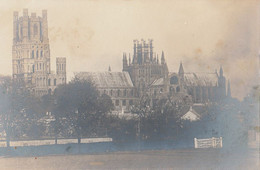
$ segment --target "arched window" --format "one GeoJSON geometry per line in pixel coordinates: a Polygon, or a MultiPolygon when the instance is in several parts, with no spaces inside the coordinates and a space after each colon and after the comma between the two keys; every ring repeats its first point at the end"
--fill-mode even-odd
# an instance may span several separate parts
{"type": "Polygon", "coordinates": [[[180,87],[178,86],[177,85],[176,92],[180,92],[180,87]]]}
{"type": "Polygon", "coordinates": [[[43,51],[40,52],[40,57],[43,57],[43,51]]]}
{"type": "Polygon", "coordinates": [[[41,71],[41,62],[39,65],[41,71]]]}
{"type": "Polygon", "coordinates": [[[56,79],[54,79],[54,86],[56,86],[56,79]]]}
{"type": "Polygon", "coordinates": [[[32,65],[32,71],[34,74],[35,70],[34,65],[32,65]]]}
{"type": "Polygon", "coordinates": [[[38,28],[37,24],[34,24],[34,36],[38,34],[38,28]]]}
{"type": "Polygon", "coordinates": [[[51,80],[49,78],[48,80],[48,86],[52,85],[51,84],[51,80]]]}

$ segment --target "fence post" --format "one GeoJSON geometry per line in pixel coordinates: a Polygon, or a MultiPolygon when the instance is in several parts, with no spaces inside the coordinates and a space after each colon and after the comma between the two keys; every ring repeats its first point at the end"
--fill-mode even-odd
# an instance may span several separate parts
{"type": "Polygon", "coordinates": [[[198,148],[197,138],[194,138],[194,147],[197,148],[198,148]]]}
{"type": "Polygon", "coordinates": [[[213,136],[212,139],[212,147],[215,148],[216,146],[215,142],[215,138],[213,136]]]}

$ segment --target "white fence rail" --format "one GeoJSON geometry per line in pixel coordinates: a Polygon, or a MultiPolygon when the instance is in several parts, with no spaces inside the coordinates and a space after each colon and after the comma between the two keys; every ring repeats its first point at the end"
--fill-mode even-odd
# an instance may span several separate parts
{"type": "MultiPolygon", "coordinates": [[[[36,146],[49,145],[53,145],[55,144],[55,140],[53,139],[51,140],[37,140],[19,141],[10,141],[10,146],[14,147],[23,146],[36,146]]],[[[112,138],[82,138],[81,141],[81,143],[90,143],[107,142],[112,142],[112,138]]],[[[57,142],[57,144],[63,144],[78,143],[78,139],[58,139],[57,142]]],[[[6,141],[0,141],[0,147],[6,147],[6,141]]]]}
{"type": "Polygon", "coordinates": [[[194,147],[197,148],[222,148],[223,146],[222,141],[222,137],[218,138],[217,138],[211,137],[213,138],[201,139],[194,138],[194,147]]]}

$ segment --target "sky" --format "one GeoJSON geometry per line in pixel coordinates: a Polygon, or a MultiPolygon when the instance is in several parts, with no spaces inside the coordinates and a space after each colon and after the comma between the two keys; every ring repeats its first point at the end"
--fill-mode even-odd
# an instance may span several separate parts
{"type": "Polygon", "coordinates": [[[30,12],[35,12],[41,16],[41,10],[46,9],[48,12],[48,18],[50,49],[52,65],[52,70],[55,70],[55,57],[67,57],[67,67],[68,79],[72,78],[75,72],[86,71],[107,71],[110,64],[112,71],[122,71],[122,58],[123,52],[129,53],[133,54],[133,39],[153,39],[154,43],[154,51],[160,55],[163,49],[168,67],[170,72],[177,72],[179,65],[182,60],[185,72],[213,72],[221,66],[223,66],[224,74],[231,83],[232,95],[237,98],[241,99],[251,91],[252,87],[256,85],[258,79],[257,74],[259,65],[258,56],[260,43],[259,42],[259,17],[260,11],[259,4],[259,0],[168,0],[161,1],[147,0],[47,0],[42,1],[38,0],[0,0],[0,19],[1,23],[0,30],[0,75],[12,75],[12,60],[13,12],[18,11],[22,16],[22,9],[27,8],[30,12]]]}

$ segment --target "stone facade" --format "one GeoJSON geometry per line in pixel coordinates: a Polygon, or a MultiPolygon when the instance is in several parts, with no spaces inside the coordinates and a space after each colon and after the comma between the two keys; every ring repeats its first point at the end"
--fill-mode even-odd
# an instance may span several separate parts
{"type": "Polygon", "coordinates": [[[13,19],[13,35],[12,58],[12,63],[13,79],[17,81],[24,81],[30,90],[35,94],[40,96],[49,93],[53,92],[57,85],[61,84],[66,83],[66,58],[57,58],[56,63],[56,75],[51,71],[50,52],[48,33],[47,11],[45,10],[42,11],[42,16],[36,16],[36,13],[31,13],[31,16],[28,16],[28,10],[24,8],[23,12],[23,16],[19,17],[18,12],[14,12],[13,19]]]}

